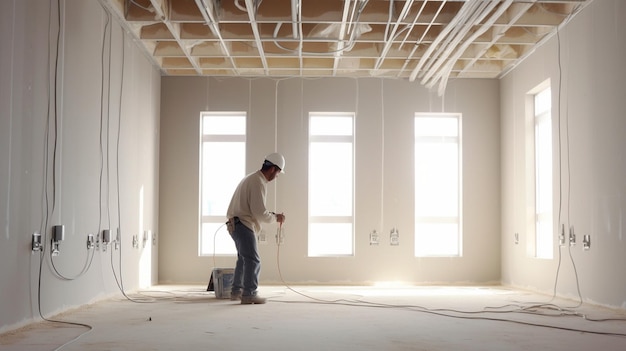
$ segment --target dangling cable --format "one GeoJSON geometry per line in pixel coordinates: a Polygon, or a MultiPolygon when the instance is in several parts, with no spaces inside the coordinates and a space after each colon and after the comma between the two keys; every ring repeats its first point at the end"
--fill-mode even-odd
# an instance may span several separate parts
{"type": "MultiPolygon", "coordinates": [[[[563,84],[561,44],[560,31],[558,26],[556,30],[557,48],[558,74],[558,93],[557,110],[558,121],[557,125],[559,129],[557,134],[558,139],[559,187],[559,204],[558,223],[561,224],[563,235],[565,235],[565,225],[560,223],[564,221],[562,217],[563,207],[563,198],[564,194],[563,187],[563,171],[562,162],[563,154],[561,136],[562,114],[560,110],[561,106],[563,84]]],[[[565,118],[565,129],[566,137],[565,141],[566,147],[565,146],[567,165],[567,177],[568,181],[567,188],[567,222],[569,228],[570,224],[570,207],[571,201],[570,197],[571,191],[571,184],[569,153],[569,123],[566,111],[565,118]]],[[[574,307],[578,307],[582,305],[583,299],[580,289],[578,273],[571,251],[571,245],[566,242],[568,249],[568,253],[573,266],[574,274],[579,301],[574,307]]],[[[559,274],[562,258],[562,247],[559,242],[558,249],[558,262],[553,294],[553,299],[556,297],[559,274]]]]}
{"type": "Polygon", "coordinates": [[[381,128],[381,163],[380,167],[381,173],[381,186],[380,197],[381,195],[380,204],[380,222],[381,234],[384,230],[384,183],[385,161],[385,117],[384,94],[384,79],[381,78],[381,84],[380,91],[381,93],[380,97],[381,103],[381,128]]]}
{"type": "MultiPolygon", "coordinates": [[[[58,144],[58,123],[57,98],[57,85],[59,61],[59,56],[61,29],[62,25],[61,18],[61,5],[60,0],[57,0],[56,6],[57,14],[56,51],[55,53],[54,72],[50,71],[50,58],[52,55],[52,50],[50,38],[48,38],[48,63],[47,67],[48,79],[48,109],[46,123],[44,142],[44,184],[43,189],[45,202],[44,206],[45,210],[41,223],[42,227],[42,247],[39,256],[38,285],[37,290],[37,307],[39,315],[44,321],[61,324],[79,326],[88,328],[88,330],[71,340],[54,350],[57,350],[77,340],[91,331],[93,327],[87,324],[74,322],[56,320],[45,317],[42,310],[42,278],[43,262],[45,257],[47,229],[49,224],[49,219],[55,211],[56,205],[56,166],[57,168],[56,156],[58,144]],[[52,206],[50,206],[50,200],[48,196],[49,146],[51,114],[54,113],[54,127],[53,131],[54,139],[54,144],[52,160],[52,206]],[[53,81],[54,85],[51,93],[50,86],[53,81]],[[54,97],[52,102],[50,98],[51,94],[54,97]],[[51,110],[51,104],[55,107],[51,110]],[[54,78],[49,77],[53,75],[54,78]]],[[[53,33],[52,28],[52,2],[49,8],[48,22],[49,34],[53,33]]]]}
{"type": "MultiPolygon", "coordinates": [[[[274,151],[278,153],[278,87],[280,80],[276,80],[275,83],[275,102],[274,106],[275,110],[274,123],[274,151]]],[[[277,190],[278,188],[276,184],[274,186],[274,209],[276,212],[277,194],[277,190]]],[[[250,93],[251,95],[251,91],[250,89],[250,93]]]]}
{"type": "Polygon", "coordinates": [[[277,254],[276,258],[277,262],[277,268],[279,275],[281,281],[286,288],[291,291],[299,295],[312,300],[324,303],[334,303],[344,301],[346,301],[342,299],[334,300],[326,300],[313,297],[300,292],[291,287],[284,279],[282,273],[280,265],[280,250],[281,244],[279,239],[282,235],[282,223],[279,222],[278,230],[277,235],[277,254]]]}
{"type": "Polygon", "coordinates": [[[280,80],[276,80],[275,83],[275,96],[274,107],[275,111],[274,122],[274,151],[278,151],[277,147],[278,138],[277,133],[278,135],[278,87],[280,80]]]}
{"type": "MultiPolygon", "coordinates": [[[[623,318],[608,318],[600,319],[590,318],[584,314],[574,311],[567,311],[555,305],[549,304],[537,304],[533,303],[529,306],[525,306],[518,304],[492,307],[488,306],[480,310],[470,311],[458,310],[447,308],[428,308],[423,306],[406,304],[408,305],[388,304],[368,301],[360,299],[345,299],[327,300],[314,297],[298,291],[287,284],[283,277],[280,266],[280,242],[279,240],[276,259],[279,276],[283,284],[289,291],[313,301],[288,301],[274,300],[272,301],[283,303],[299,303],[332,304],[355,307],[398,309],[424,313],[450,318],[472,320],[482,320],[520,324],[528,326],[562,330],[580,333],[586,333],[599,335],[626,336],[626,334],[622,333],[603,332],[587,330],[580,328],[570,328],[538,323],[521,321],[512,319],[491,317],[484,314],[528,314],[542,317],[580,317],[587,321],[593,322],[614,321],[623,321],[623,318]],[[556,310],[558,314],[541,312],[540,309],[556,310]]],[[[279,223],[277,235],[282,235],[282,223],[279,223]]]]}

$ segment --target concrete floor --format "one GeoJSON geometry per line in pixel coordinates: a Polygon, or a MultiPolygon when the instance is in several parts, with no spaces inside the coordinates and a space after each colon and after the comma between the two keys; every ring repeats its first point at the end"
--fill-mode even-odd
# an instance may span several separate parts
{"type": "Polygon", "coordinates": [[[578,307],[576,301],[554,300],[547,296],[501,287],[309,287],[263,286],[259,293],[269,299],[266,305],[241,305],[230,300],[216,299],[214,293],[206,291],[206,286],[156,286],[149,290],[129,296],[133,301],[123,297],[100,302],[55,316],[49,319],[86,324],[82,326],[48,322],[36,323],[21,329],[0,335],[0,350],[299,350],[594,350],[626,350],[626,311],[585,305],[578,307]],[[605,321],[591,321],[591,319],[617,319],[605,321]]]}

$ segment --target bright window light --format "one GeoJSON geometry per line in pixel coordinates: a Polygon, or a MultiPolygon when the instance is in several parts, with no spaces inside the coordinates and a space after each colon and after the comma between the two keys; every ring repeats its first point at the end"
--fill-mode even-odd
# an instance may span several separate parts
{"type": "Polygon", "coordinates": [[[314,216],[352,216],[352,188],[348,185],[352,185],[352,163],[347,161],[352,159],[352,143],[344,142],[312,142],[309,149],[311,172],[310,170],[309,185],[311,190],[316,189],[310,192],[310,213],[314,216]]]}
{"type": "Polygon", "coordinates": [[[415,250],[415,257],[444,256],[462,256],[461,213],[460,207],[461,201],[461,181],[460,166],[461,162],[460,123],[460,115],[438,114],[416,114],[415,119],[415,250]]]}
{"type": "Polygon", "coordinates": [[[224,255],[236,255],[236,249],[224,225],[226,218],[226,212],[233,193],[240,180],[245,176],[246,120],[245,112],[203,112],[201,116],[200,175],[200,217],[199,256],[224,255]]]}
{"type": "Polygon", "coordinates": [[[553,198],[552,194],[553,190],[552,181],[552,133],[551,102],[551,88],[546,88],[534,96],[535,154],[535,256],[539,258],[545,258],[549,259],[553,258],[553,198]]]}
{"type": "Polygon", "coordinates": [[[354,173],[353,169],[354,149],[354,139],[353,132],[354,116],[350,114],[330,114],[312,113],[310,117],[309,132],[309,213],[308,256],[346,256],[353,255],[354,247],[353,225],[354,215],[354,173]]]}
{"type": "Polygon", "coordinates": [[[308,244],[309,250],[309,256],[344,256],[352,254],[353,239],[352,234],[352,223],[311,223],[309,228],[309,240],[308,244]]]}

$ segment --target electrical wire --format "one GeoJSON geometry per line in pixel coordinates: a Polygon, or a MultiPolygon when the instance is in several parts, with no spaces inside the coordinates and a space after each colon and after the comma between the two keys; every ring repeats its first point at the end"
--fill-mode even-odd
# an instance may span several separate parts
{"type": "Polygon", "coordinates": [[[385,115],[384,92],[384,79],[380,78],[380,111],[381,115],[380,119],[381,145],[380,149],[381,151],[381,155],[380,174],[381,178],[380,201],[380,224],[381,234],[384,227],[384,205],[385,197],[384,190],[385,172],[386,168],[385,161],[385,115]]]}
{"type": "Polygon", "coordinates": [[[95,250],[89,250],[87,254],[86,260],[80,272],[74,276],[70,277],[65,274],[61,273],[55,264],[54,259],[55,256],[53,251],[50,249],[49,253],[51,265],[54,273],[59,279],[67,281],[71,281],[77,279],[81,277],[89,271],[95,255],[95,250]]]}
{"type": "MultiPolygon", "coordinates": [[[[110,181],[110,132],[111,110],[111,72],[113,32],[113,26],[110,24],[109,29],[108,56],[107,79],[107,107],[106,130],[105,134],[106,138],[106,179],[105,183],[106,187],[105,189],[106,215],[108,228],[112,228],[111,224],[110,207],[111,207],[110,200],[110,193],[109,189],[110,181]]],[[[107,12],[108,21],[111,22],[111,14],[107,12]]],[[[121,109],[121,100],[118,105],[121,109]]]]}
{"type": "MultiPolygon", "coordinates": [[[[181,300],[181,296],[177,295],[175,291],[153,290],[136,292],[137,294],[143,296],[143,299],[132,298],[124,291],[120,272],[120,278],[118,285],[124,297],[130,302],[143,303],[154,303],[164,301],[173,300],[178,303],[183,302],[190,302],[189,297],[190,296],[189,291],[181,291],[186,294],[181,300]],[[150,296],[149,293],[162,293],[170,296],[166,297],[160,296],[150,296]]],[[[219,232],[226,224],[225,222],[216,229],[213,235],[213,267],[217,267],[215,260],[216,254],[215,249],[216,237],[219,232]]],[[[201,297],[206,297],[205,291],[192,291],[192,293],[196,293],[201,297]]],[[[120,257],[121,255],[121,249],[122,245],[120,245],[120,257]]],[[[121,269],[121,258],[120,260],[120,271],[121,269]]]]}
{"type": "MultiPolygon", "coordinates": [[[[97,243],[100,244],[100,234],[102,230],[103,200],[103,188],[106,188],[106,194],[104,198],[106,205],[106,222],[111,229],[110,201],[109,186],[111,181],[110,172],[110,160],[111,154],[110,141],[111,101],[111,85],[112,37],[111,14],[101,2],[101,6],[105,12],[106,18],[102,41],[101,54],[102,59],[101,64],[100,116],[100,140],[99,147],[100,153],[99,198],[98,205],[99,211],[97,235],[97,243]],[[106,163],[103,155],[106,147],[106,163]],[[107,89],[106,100],[105,97],[105,85],[107,89]],[[107,107],[105,111],[105,99],[107,107]],[[106,146],[104,145],[106,135],[106,146]],[[106,118],[106,129],[105,126],[105,116],[106,118]],[[108,42],[108,51],[106,50],[108,42]]],[[[118,227],[121,233],[121,202],[120,197],[121,193],[119,188],[120,176],[119,152],[121,131],[123,92],[125,69],[125,37],[122,31],[121,38],[121,55],[120,84],[118,110],[118,127],[116,135],[116,184],[118,227]]],[[[110,263],[112,272],[116,283],[123,296],[132,301],[134,300],[126,295],[122,279],[122,243],[117,241],[117,237],[112,242],[119,246],[119,259],[120,275],[118,276],[114,266],[114,256],[113,249],[110,250],[110,263]]],[[[102,242],[104,252],[108,243],[102,242]]]]}
{"type": "MultiPolygon", "coordinates": [[[[100,113],[100,165],[99,188],[99,213],[97,234],[98,238],[102,230],[103,200],[106,204],[105,211],[106,224],[111,228],[111,205],[109,187],[111,181],[110,170],[111,147],[109,142],[111,133],[110,123],[111,119],[111,86],[112,38],[111,14],[101,2],[106,15],[106,21],[102,44],[102,59],[100,113]],[[107,190],[103,199],[103,189],[107,190]],[[108,90],[105,98],[105,86],[108,90]],[[108,51],[105,49],[108,42],[108,51]],[[106,101],[106,112],[105,109],[105,99],[106,101]],[[106,151],[106,162],[105,158],[105,149],[106,151]]],[[[120,146],[122,122],[122,108],[124,87],[125,65],[125,48],[126,44],[123,30],[121,36],[121,51],[120,86],[119,95],[115,158],[116,168],[116,186],[118,230],[122,232],[120,177],[120,146]]],[[[116,249],[110,248],[110,265],[117,286],[124,297],[131,302],[151,302],[132,298],[127,295],[123,283],[122,254],[123,242],[117,237],[111,241],[111,246],[116,245],[116,249]],[[119,247],[119,277],[115,269],[114,260],[114,253],[119,247]]],[[[104,252],[109,243],[102,242],[104,252]]]]}
{"type": "MultiPolygon", "coordinates": [[[[556,305],[550,304],[532,304],[528,306],[524,306],[517,304],[511,304],[503,306],[492,307],[488,306],[481,310],[467,311],[445,308],[428,308],[423,306],[408,304],[390,304],[368,301],[360,299],[343,299],[343,298],[331,300],[318,298],[301,292],[290,286],[285,280],[282,274],[280,262],[280,240],[278,244],[276,259],[277,267],[280,279],[286,289],[294,293],[312,301],[297,301],[270,299],[274,302],[292,304],[316,304],[374,308],[397,309],[405,310],[452,318],[470,320],[478,320],[513,323],[528,326],[599,335],[626,337],[626,333],[620,333],[596,331],[578,328],[564,327],[542,323],[529,322],[507,318],[496,318],[490,315],[507,314],[524,314],[542,317],[579,317],[591,322],[616,321],[626,321],[626,319],[614,318],[595,319],[578,312],[564,310],[556,305]],[[541,309],[554,311],[558,311],[558,314],[552,314],[542,313],[541,309]],[[512,307],[506,310],[500,310],[507,307],[512,307]]],[[[282,236],[282,222],[278,228],[278,236],[282,236]]]]}
{"type": "Polygon", "coordinates": [[[118,112],[118,121],[116,137],[116,183],[117,205],[118,226],[120,233],[120,242],[115,243],[119,246],[119,269],[120,267],[119,280],[113,264],[113,255],[111,252],[111,266],[115,281],[120,291],[125,295],[123,286],[122,275],[122,248],[123,246],[121,240],[122,227],[121,212],[121,202],[120,197],[121,193],[120,188],[120,144],[121,136],[122,114],[122,107],[124,87],[125,59],[125,36],[122,30],[121,41],[122,41],[121,56],[120,81],[118,112]]]}
{"type": "Polygon", "coordinates": [[[100,98],[100,115],[99,138],[99,160],[100,164],[99,175],[99,187],[98,206],[99,210],[98,215],[98,225],[97,236],[99,240],[102,229],[102,212],[103,190],[104,166],[104,150],[103,146],[105,110],[104,103],[105,105],[105,48],[107,40],[107,32],[110,34],[108,35],[109,41],[109,68],[108,73],[110,76],[110,44],[111,40],[110,33],[110,29],[111,14],[107,11],[105,11],[106,17],[105,27],[103,33],[101,52],[101,75],[100,98]]]}
{"type": "MultiPolygon", "coordinates": [[[[280,246],[281,248],[280,240],[277,240],[278,245],[277,248],[277,254],[276,258],[277,262],[277,268],[279,275],[281,281],[286,288],[294,293],[317,302],[326,303],[350,302],[351,301],[343,299],[331,300],[327,300],[314,297],[303,293],[293,288],[284,280],[281,269],[280,262],[280,246]]],[[[277,235],[277,239],[282,236],[282,223],[279,223],[277,235]]],[[[283,302],[282,300],[278,302],[283,302]]]]}
{"type": "MultiPolygon", "coordinates": [[[[41,292],[43,264],[47,247],[46,242],[49,213],[49,199],[48,182],[49,178],[48,174],[49,168],[49,150],[50,124],[52,112],[51,107],[52,103],[51,98],[52,94],[50,86],[56,80],[51,77],[52,74],[56,75],[58,68],[58,54],[55,54],[57,59],[54,66],[55,68],[54,73],[50,69],[51,64],[50,59],[53,53],[51,44],[52,42],[48,37],[48,44],[47,73],[48,79],[47,90],[47,99],[48,103],[44,141],[43,156],[44,160],[43,169],[44,176],[42,194],[43,199],[41,229],[41,240],[42,246],[39,252],[38,285],[37,294],[37,301],[38,313],[43,320],[46,320],[42,312],[41,305],[41,292]]],[[[52,3],[50,3],[49,9],[48,23],[49,33],[53,33],[52,28],[52,3]]],[[[57,5],[60,9],[60,0],[57,0],[57,5]]],[[[59,38],[57,33],[57,53],[59,38]]],[[[58,20],[60,27],[60,13],[58,20]]]]}
{"type": "MultiPolygon", "coordinates": [[[[567,171],[567,216],[568,222],[571,226],[571,175],[570,160],[569,129],[569,122],[568,105],[566,102],[565,109],[565,139],[567,155],[566,153],[567,171]]],[[[574,259],[571,253],[571,244],[569,247],[569,254],[572,264],[576,281],[577,292],[580,299],[580,304],[582,304],[582,296],[579,281],[579,277],[574,259]]],[[[560,47],[560,35],[557,27],[557,39],[559,43],[559,76],[560,86],[562,86],[562,73],[560,47]]],[[[561,105],[562,95],[562,88],[559,88],[559,106],[561,105]]],[[[575,233],[571,233],[572,236],[575,233]]]]}
{"type": "MultiPolygon", "coordinates": [[[[428,47],[418,62],[416,67],[412,71],[409,78],[410,81],[414,81],[416,77],[421,76],[425,73],[420,73],[423,67],[425,72],[428,72],[429,67],[435,59],[430,57],[437,48],[437,53],[434,57],[438,57],[438,52],[442,50],[448,44],[451,39],[450,33],[455,33],[461,29],[459,22],[466,20],[470,13],[474,10],[477,5],[477,2],[465,2],[459,11],[446,27],[444,27],[441,32],[437,35],[432,43],[428,47]]],[[[440,5],[445,5],[445,2],[440,5]]]]}
{"type": "MultiPolygon", "coordinates": [[[[429,31],[433,26],[432,20],[426,27],[423,32],[421,36],[415,43],[411,51],[405,60],[400,71],[397,76],[398,78],[402,74],[411,61],[411,57],[415,54],[421,43],[423,43],[425,38],[429,31]]],[[[447,2],[442,1],[439,6],[439,7],[435,13],[432,18],[434,19],[438,17],[440,13],[443,9],[447,2]]],[[[417,14],[413,24],[414,25],[416,21],[422,10],[421,8],[419,14],[417,14]]],[[[413,26],[410,27],[411,31],[407,32],[407,38],[413,28],[413,26]]],[[[418,73],[414,73],[416,74],[412,77],[417,77],[418,73]]],[[[427,3],[424,1],[423,6],[427,3]]],[[[403,45],[404,41],[400,46],[401,47],[403,45]]]]}
{"type": "Polygon", "coordinates": [[[138,7],[142,9],[150,12],[152,13],[156,10],[152,7],[151,3],[149,6],[144,6],[136,2],[136,0],[130,0],[131,3],[138,7]]]}
{"type": "MultiPolygon", "coordinates": [[[[106,132],[104,126],[104,118],[105,114],[104,107],[104,89],[105,85],[110,89],[111,56],[112,42],[111,38],[112,34],[111,15],[105,8],[106,18],[105,26],[103,32],[101,56],[102,60],[100,102],[100,182],[99,197],[100,201],[99,206],[99,224],[97,233],[99,234],[101,230],[101,225],[100,221],[102,214],[102,193],[104,169],[103,140],[103,135],[106,134],[107,159],[106,166],[107,171],[105,184],[109,184],[109,163],[108,165],[109,145],[108,138],[110,118],[107,117],[106,132]],[[107,69],[105,69],[105,48],[107,41],[108,36],[108,52],[107,69]],[[108,73],[108,78],[105,84],[105,70],[108,73]]],[[[50,249],[50,261],[53,272],[60,279],[69,281],[74,280],[84,275],[91,267],[95,253],[95,249],[88,253],[83,267],[78,274],[72,277],[62,273],[56,266],[54,259],[54,253],[50,249]]],[[[55,136],[54,150],[53,155],[53,163],[55,170],[57,166],[56,157],[57,151],[58,137],[55,136]]],[[[109,196],[108,186],[106,188],[107,217],[110,228],[109,196]]],[[[53,184],[54,192],[56,192],[56,169],[53,174],[53,184]]],[[[110,93],[106,95],[108,99],[107,114],[110,110],[110,93]]],[[[56,73],[55,76],[55,108],[57,99],[56,94],[56,73]]],[[[58,124],[57,119],[58,113],[55,113],[55,129],[58,124]]],[[[60,41],[59,37],[57,37],[57,53],[60,41]]],[[[60,28],[57,34],[60,36],[60,28]]]]}
{"type": "MultiPolygon", "coordinates": [[[[341,53],[352,50],[352,49],[356,43],[357,32],[358,32],[357,26],[360,21],[360,17],[363,10],[367,4],[369,0],[366,0],[361,2],[361,3],[356,16],[354,28],[351,33],[350,38],[348,41],[348,45],[336,50],[331,50],[323,52],[307,52],[301,51],[301,41],[299,45],[299,49],[296,50],[287,48],[278,43],[277,38],[277,34],[279,30],[282,25],[282,22],[278,22],[274,31],[273,41],[276,46],[282,50],[300,54],[326,56],[330,54],[334,54],[341,53]]],[[[343,40],[338,42],[343,43],[343,40]]]]}
{"type": "MultiPolygon", "coordinates": [[[[562,163],[563,155],[563,143],[561,138],[562,132],[561,133],[562,118],[561,107],[563,84],[563,73],[562,60],[560,30],[557,26],[556,32],[557,44],[558,83],[557,112],[557,129],[558,143],[559,197],[558,223],[564,223],[563,217],[563,198],[564,194],[563,187],[563,167],[562,163]]],[[[565,118],[566,130],[565,149],[567,153],[567,175],[568,179],[567,196],[567,224],[570,225],[570,200],[571,192],[570,181],[571,177],[569,157],[570,150],[569,145],[569,126],[568,117],[566,113],[565,118]]],[[[581,306],[583,302],[583,298],[581,293],[578,273],[574,259],[571,250],[571,245],[568,245],[568,253],[572,263],[578,296],[579,302],[575,307],[581,306]]],[[[558,261],[553,294],[553,299],[556,297],[558,281],[562,258],[562,247],[559,242],[558,249],[558,261]]],[[[565,235],[564,228],[565,224],[562,224],[562,234],[565,235]]]]}
{"type": "MultiPolygon", "coordinates": [[[[42,228],[42,245],[39,256],[39,261],[37,293],[37,307],[38,313],[42,320],[53,323],[77,326],[88,328],[88,330],[80,335],[57,348],[54,350],[59,350],[69,344],[72,343],[93,330],[93,327],[87,324],[81,323],[57,320],[48,318],[43,314],[42,307],[42,280],[43,264],[45,257],[47,229],[49,223],[49,219],[54,212],[56,207],[56,173],[57,163],[56,156],[58,144],[58,130],[57,91],[61,26],[61,5],[60,0],[57,0],[56,5],[57,14],[56,43],[56,49],[53,54],[50,37],[48,40],[48,51],[47,66],[48,84],[47,97],[48,105],[44,141],[44,184],[43,189],[44,211],[41,222],[42,228]],[[49,189],[49,160],[50,156],[49,152],[50,134],[52,131],[54,138],[54,144],[52,160],[53,181],[52,182],[52,206],[50,206],[49,189]],[[54,71],[51,70],[50,56],[55,55],[54,67],[54,71]],[[54,129],[50,130],[51,114],[54,114],[54,129]],[[50,87],[53,82],[54,86],[52,92],[50,87]],[[50,109],[52,104],[55,109],[50,109]],[[53,95],[53,99],[49,98],[53,95]]],[[[51,1],[49,8],[48,22],[49,34],[54,33],[52,23],[53,9],[51,1]]],[[[52,252],[52,247],[47,248],[52,252]]]]}
{"type": "MultiPolygon", "coordinates": [[[[274,150],[277,151],[278,143],[278,91],[280,80],[275,80],[274,105],[274,150]]],[[[274,187],[274,197],[276,200],[276,187],[274,187]]],[[[248,98],[251,99],[251,97],[248,98]]]]}
{"type": "MultiPolygon", "coordinates": [[[[556,105],[558,110],[557,111],[557,126],[558,130],[557,132],[558,158],[559,184],[559,189],[558,222],[560,225],[562,222],[563,198],[563,188],[562,163],[561,158],[562,158],[561,125],[561,118],[562,118],[560,109],[562,86],[562,70],[561,49],[560,32],[557,26],[556,32],[557,40],[557,53],[558,75],[558,100],[556,105]]],[[[561,230],[564,236],[564,229],[561,230]]]]}
{"type": "MultiPolygon", "coordinates": [[[[389,27],[392,20],[392,16],[394,11],[394,0],[390,0],[389,2],[388,17],[387,22],[385,28],[384,35],[383,37],[385,41],[388,41],[390,39],[389,36],[389,27]]],[[[399,21],[402,19],[398,19],[399,21]]]]}
{"type": "MultiPolygon", "coordinates": [[[[124,92],[125,72],[125,54],[126,40],[123,30],[121,33],[121,42],[120,59],[121,63],[120,72],[120,81],[116,137],[115,142],[115,156],[116,174],[115,172],[117,204],[116,205],[118,224],[118,228],[120,235],[111,241],[112,246],[115,245],[115,249],[111,248],[109,257],[111,269],[117,286],[120,292],[125,299],[131,302],[138,303],[151,303],[157,301],[153,298],[145,298],[139,299],[128,295],[124,286],[123,277],[122,258],[124,245],[121,239],[122,227],[121,195],[120,182],[120,147],[122,128],[122,108],[124,92]],[[119,251],[118,259],[119,275],[116,271],[114,261],[114,251],[119,251]]],[[[109,88],[107,116],[106,139],[107,159],[106,164],[107,172],[106,183],[107,194],[106,198],[107,210],[107,220],[109,228],[111,228],[110,203],[108,187],[110,183],[110,169],[109,162],[111,153],[109,141],[110,137],[110,121],[111,117],[110,108],[110,100],[111,90],[110,86],[111,76],[112,33],[111,31],[109,37],[108,84],[109,88]]],[[[102,156],[101,161],[101,178],[100,192],[102,192],[103,185],[102,178],[102,166],[104,162],[102,156]]],[[[103,6],[109,19],[111,15],[107,9],[103,6]]],[[[103,146],[102,137],[103,133],[101,128],[101,151],[103,146]]],[[[102,230],[101,223],[99,222],[98,234],[102,230]]],[[[102,106],[101,118],[104,119],[104,111],[102,106]]],[[[100,208],[100,219],[102,215],[102,206],[100,208]]],[[[104,56],[104,40],[103,42],[103,58],[104,56]]],[[[102,102],[105,98],[102,94],[102,102]]],[[[104,72],[102,78],[104,83],[104,72]]],[[[102,205],[102,200],[100,200],[100,206],[102,205]]]]}
{"type": "MultiPolygon", "coordinates": [[[[116,170],[116,185],[117,207],[118,228],[120,233],[123,233],[122,226],[120,176],[120,145],[122,125],[122,107],[124,87],[125,65],[125,36],[123,31],[121,34],[121,53],[120,84],[118,110],[118,120],[116,136],[116,150],[115,154],[116,170]]],[[[119,250],[118,258],[119,276],[115,269],[114,262],[114,249],[110,249],[110,265],[117,286],[124,298],[132,302],[138,303],[153,302],[153,299],[144,300],[136,299],[131,297],[126,293],[123,282],[122,255],[124,245],[120,235],[119,242],[116,236],[115,243],[119,250]]]]}
{"type": "Polygon", "coordinates": [[[213,267],[216,268],[217,268],[216,261],[216,238],[218,233],[226,224],[224,223],[218,227],[214,233],[213,240],[213,253],[212,257],[213,261],[213,267]]]}

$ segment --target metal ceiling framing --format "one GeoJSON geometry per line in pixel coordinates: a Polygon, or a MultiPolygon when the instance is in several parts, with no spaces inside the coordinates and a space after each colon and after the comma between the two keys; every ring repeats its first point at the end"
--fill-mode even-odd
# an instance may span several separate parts
{"type": "Polygon", "coordinates": [[[128,29],[164,75],[179,76],[302,77],[384,77],[416,81],[429,87],[439,84],[439,90],[445,89],[445,82],[451,78],[498,78],[517,64],[592,0],[284,0],[99,0],[117,14],[124,27],[128,29]]]}

